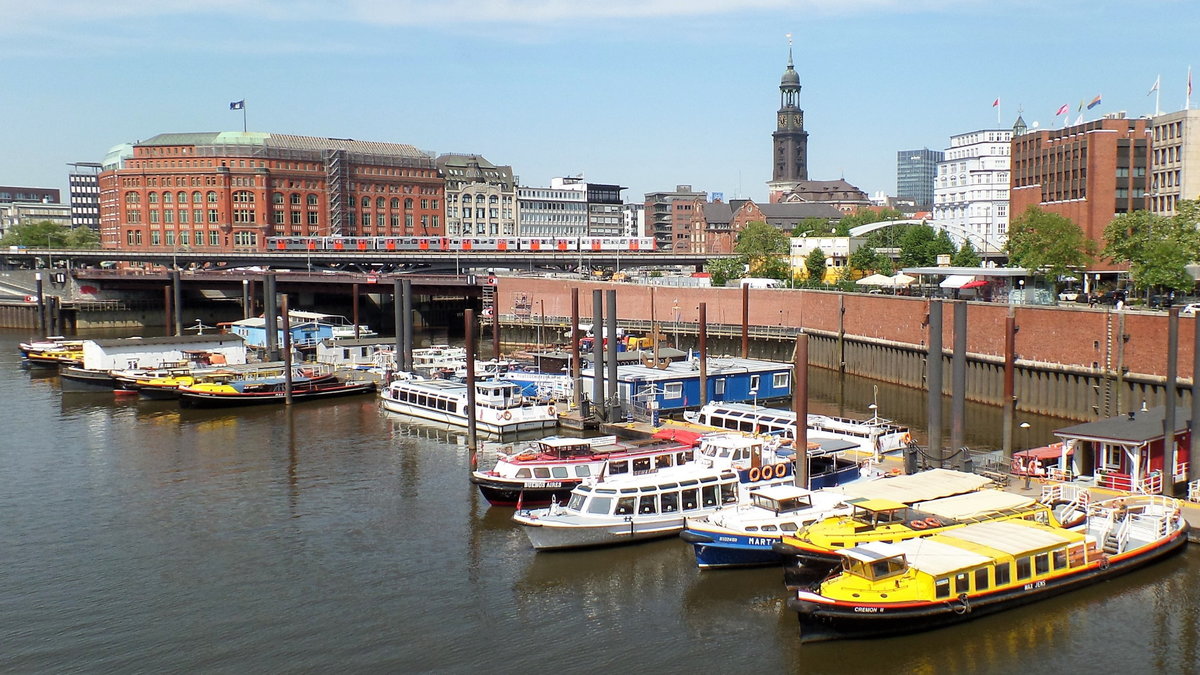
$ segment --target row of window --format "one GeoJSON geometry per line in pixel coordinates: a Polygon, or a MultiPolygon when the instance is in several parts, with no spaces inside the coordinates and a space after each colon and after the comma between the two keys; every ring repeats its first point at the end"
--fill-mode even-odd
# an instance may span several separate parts
{"type": "MultiPolygon", "coordinates": [[[[999,562],[992,565],[957,573],[953,578],[947,577],[935,579],[935,599],[950,598],[953,586],[953,594],[985,591],[992,587],[1002,587],[1011,584],[1014,563],[999,562]]],[[[1070,561],[1076,565],[1083,564],[1083,546],[1072,547],[1070,559],[1066,548],[1058,549],[1051,552],[1019,557],[1015,561],[1016,582],[1027,581],[1033,576],[1047,575],[1051,570],[1058,571],[1067,569],[1070,561]]]]}

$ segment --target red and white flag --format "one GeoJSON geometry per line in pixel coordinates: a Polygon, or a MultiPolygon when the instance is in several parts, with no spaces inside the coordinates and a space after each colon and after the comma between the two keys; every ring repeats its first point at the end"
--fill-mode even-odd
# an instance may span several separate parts
{"type": "Polygon", "coordinates": [[[1000,99],[998,98],[996,98],[993,103],[992,106],[993,107],[998,107],[1000,103],[1000,99]]]}
{"type": "Polygon", "coordinates": [[[1069,104],[1064,104],[1057,110],[1056,115],[1066,115],[1069,110],[1069,104]]]}

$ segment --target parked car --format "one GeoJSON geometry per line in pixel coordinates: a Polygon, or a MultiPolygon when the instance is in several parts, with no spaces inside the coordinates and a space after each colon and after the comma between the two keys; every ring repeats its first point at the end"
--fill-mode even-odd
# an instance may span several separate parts
{"type": "Polygon", "coordinates": [[[1065,289],[1057,295],[1060,301],[1078,301],[1083,292],[1079,289],[1065,289]]]}
{"type": "Polygon", "coordinates": [[[1118,300],[1125,301],[1125,292],[1120,290],[1111,290],[1102,294],[1098,297],[1098,301],[1100,304],[1115,305],[1118,300]]]}
{"type": "Polygon", "coordinates": [[[1179,312],[1180,316],[1195,316],[1200,310],[1200,303],[1189,303],[1181,308],[1179,312]]]}

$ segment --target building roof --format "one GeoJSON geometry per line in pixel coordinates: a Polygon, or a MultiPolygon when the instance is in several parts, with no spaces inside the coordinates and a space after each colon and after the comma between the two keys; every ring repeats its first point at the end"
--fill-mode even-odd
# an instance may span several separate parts
{"type": "MultiPolygon", "coordinates": [[[[1127,415],[1121,415],[1071,426],[1056,430],[1055,435],[1064,439],[1098,440],[1126,444],[1139,444],[1163,438],[1165,434],[1165,406],[1159,406],[1149,410],[1132,411],[1127,415]]],[[[1187,430],[1190,419],[1190,408],[1178,406],[1175,415],[1175,433],[1179,434],[1187,430]]]]}
{"type": "Polygon", "coordinates": [[[143,345],[191,345],[209,343],[219,343],[227,341],[244,342],[242,336],[230,333],[221,333],[217,334],[187,335],[177,336],[139,337],[100,339],[89,341],[102,348],[138,346],[143,345]]]}
{"type": "Polygon", "coordinates": [[[770,224],[776,220],[801,220],[809,218],[832,219],[840,219],[845,215],[834,206],[824,203],[802,202],[783,202],[777,203],[756,204],[770,224]]]}
{"type": "Polygon", "coordinates": [[[733,210],[729,204],[721,202],[712,202],[710,203],[704,203],[702,209],[705,222],[709,224],[729,224],[732,220],[733,214],[733,210]]]}
{"type": "Polygon", "coordinates": [[[332,150],[340,150],[358,154],[412,158],[429,159],[429,155],[411,145],[395,143],[266,133],[258,132],[188,132],[184,133],[164,133],[134,144],[136,146],[237,146],[260,147],[268,149],[317,152],[332,150]]]}

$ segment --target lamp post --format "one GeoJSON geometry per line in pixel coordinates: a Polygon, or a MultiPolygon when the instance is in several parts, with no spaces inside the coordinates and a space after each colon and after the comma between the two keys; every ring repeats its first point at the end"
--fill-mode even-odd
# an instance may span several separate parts
{"type": "MultiPolygon", "coordinates": [[[[1023,450],[1029,451],[1028,434],[1028,430],[1031,425],[1027,422],[1022,422],[1019,426],[1021,430],[1021,443],[1023,450]]],[[[1024,489],[1029,489],[1031,484],[1030,468],[1030,458],[1027,454],[1024,464],[1023,462],[1025,476],[1024,481],[1024,489]]]]}
{"type": "Polygon", "coordinates": [[[757,388],[751,388],[748,393],[750,393],[752,397],[753,409],[757,410],[757,388]]]}

